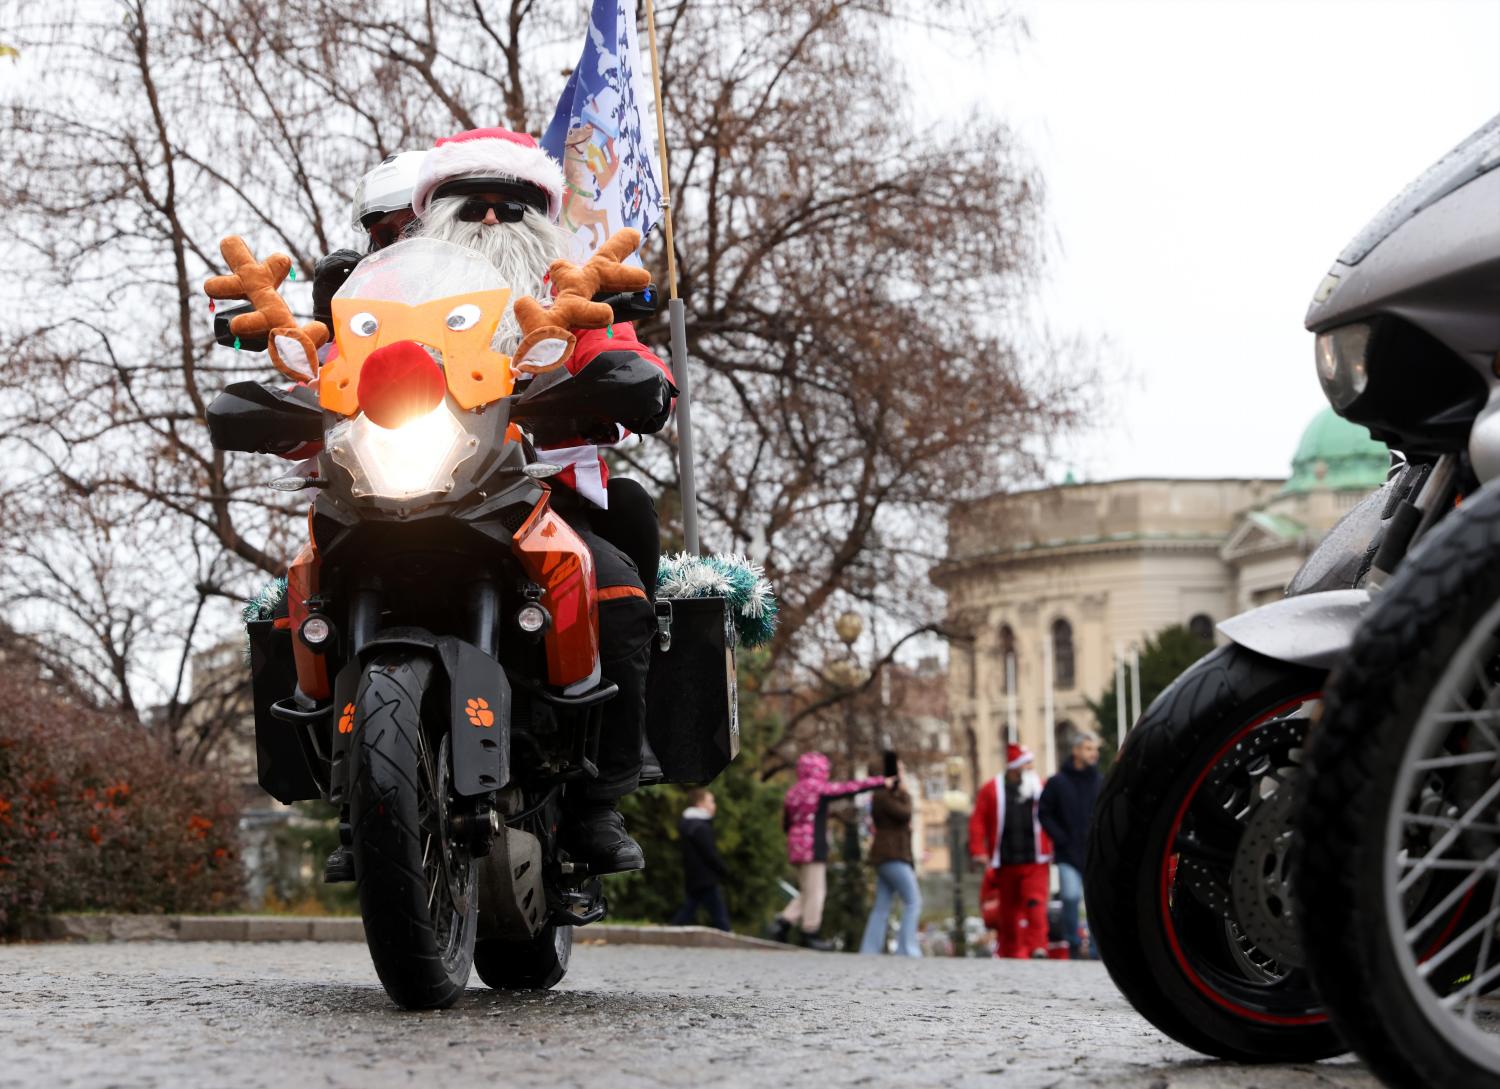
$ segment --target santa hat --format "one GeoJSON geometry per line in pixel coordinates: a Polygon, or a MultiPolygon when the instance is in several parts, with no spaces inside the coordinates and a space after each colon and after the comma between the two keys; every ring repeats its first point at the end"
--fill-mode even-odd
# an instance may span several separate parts
{"type": "Polygon", "coordinates": [[[1033,754],[1023,746],[1011,743],[1007,745],[1007,770],[1012,770],[1032,765],[1034,761],[1033,754]]]}
{"type": "Polygon", "coordinates": [[[560,215],[565,182],[562,167],[539,146],[532,136],[496,127],[465,131],[439,140],[423,159],[413,194],[412,209],[419,217],[424,215],[435,191],[445,183],[463,178],[490,177],[528,184],[540,190],[546,197],[549,217],[556,223],[560,215]]]}

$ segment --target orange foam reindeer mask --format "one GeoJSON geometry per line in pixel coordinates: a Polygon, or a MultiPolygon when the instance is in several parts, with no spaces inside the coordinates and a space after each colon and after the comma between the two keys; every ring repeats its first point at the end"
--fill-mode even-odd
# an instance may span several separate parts
{"type": "Polygon", "coordinates": [[[576,346],[575,329],[608,327],[614,317],[609,305],[591,301],[598,291],[637,291],[651,283],[648,271],[621,263],[640,244],[639,232],[629,228],[616,233],[581,267],[561,258],[548,268],[555,295],[549,307],[527,296],[515,299],[514,312],[523,337],[513,358],[492,350],[490,346],[511,296],[505,289],[470,292],[411,305],[387,299],[334,297],[332,312],[339,352],[318,370],[317,349],[329,341],[329,328],[317,321],[298,326],[277,290],[290,268],[290,259],[278,253],[258,263],[240,237],[225,237],[220,248],[233,273],[208,279],[204,289],[214,299],[249,299],[255,311],[232,319],[230,329],[238,336],[268,334],[273,362],[282,373],[304,382],[317,374],[322,407],[349,416],[361,410],[361,386],[366,362],[396,345],[413,341],[441,352],[447,389],[461,408],[473,408],[510,394],[518,373],[538,373],[564,365],[576,346]]]}

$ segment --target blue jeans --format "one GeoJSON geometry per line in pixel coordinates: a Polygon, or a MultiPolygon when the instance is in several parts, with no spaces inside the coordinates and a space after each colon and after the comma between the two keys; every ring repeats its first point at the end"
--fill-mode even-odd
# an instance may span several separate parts
{"type": "Polygon", "coordinates": [[[719,930],[727,932],[731,930],[729,916],[719,886],[715,885],[704,889],[688,891],[682,905],[672,919],[670,925],[695,925],[700,906],[708,909],[712,926],[719,930]]]}
{"type": "Polygon", "coordinates": [[[921,906],[921,895],[913,866],[903,861],[892,860],[880,864],[877,869],[877,883],[876,898],[861,941],[860,953],[876,955],[884,951],[888,918],[891,910],[893,895],[898,896],[903,902],[896,951],[899,956],[921,957],[921,952],[916,939],[916,933],[921,906]]]}
{"type": "Polygon", "coordinates": [[[1060,895],[1062,906],[1062,927],[1073,958],[1078,959],[1081,951],[1080,926],[1080,906],[1083,896],[1083,880],[1081,872],[1075,867],[1066,863],[1058,863],[1060,895]]]}

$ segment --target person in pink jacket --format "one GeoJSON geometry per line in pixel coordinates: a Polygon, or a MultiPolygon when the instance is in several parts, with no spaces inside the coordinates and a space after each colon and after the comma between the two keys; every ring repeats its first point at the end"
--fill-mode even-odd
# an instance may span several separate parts
{"type": "Polygon", "coordinates": [[[827,855],[826,810],[828,801],[892,785],[893,780],[878,776],[848,781],[829,782],[830,761],[823,753],[809,752],[798,758],[797,781],[787,792],[784,802],[783,824],[786,832],[789,861],[799,869],[799,893],[777,918],[775,934],[778,940],[787,940],[794,925],[801,930],[804,946],[826,950],[833,946],[818,937],[826,894],[826,867],[827,855]]]}

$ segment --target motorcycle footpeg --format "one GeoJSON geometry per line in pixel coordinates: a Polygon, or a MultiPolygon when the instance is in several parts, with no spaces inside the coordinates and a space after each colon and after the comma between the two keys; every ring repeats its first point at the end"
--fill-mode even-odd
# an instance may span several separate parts
{"type": "Polygon", "coordinates": [[[601,920],[607,914],[608,905],[598,878],[588,879],[580,888],[558,890],[551,914],[550,921],[557,925],[582,926],[601,920]]]}

